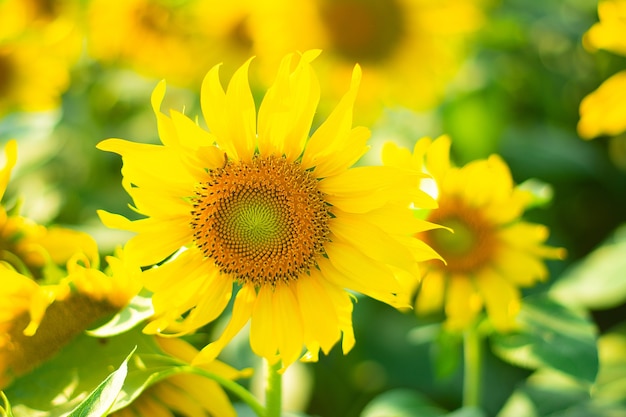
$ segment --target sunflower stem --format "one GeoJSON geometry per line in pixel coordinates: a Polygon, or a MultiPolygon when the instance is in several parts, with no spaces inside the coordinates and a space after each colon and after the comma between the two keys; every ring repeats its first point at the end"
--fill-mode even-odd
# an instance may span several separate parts
{"type": "Polygon", "coordinates": [[[270,364],[266,359],[266,384],[265,391],[266,405],[265,403],[266,411],[265,417],[281,417],[282,401],[282,375],[279,371],[281,367],[281,362],[279,361],[275,364],[270,364]]]}
{"type": "Polygon", "coordinates": [[[480,407],[482,383],[482,354],[481,350],[482,338],[476,326],[474,324],[464,332],[464,366],[463,389],[463,407],[480,407]]]}
{"type": "Polygon", "coordinates": [[[213,380],[219,384],[225,389],[234,394],[247,404],[258,417],[264,417],[267,415],[264,407],[259,402],[255,396],[243,386],[233,381],[197,367],[191,366],[183,366],[182,368],[188,372],[197,374],[213,380]]]}

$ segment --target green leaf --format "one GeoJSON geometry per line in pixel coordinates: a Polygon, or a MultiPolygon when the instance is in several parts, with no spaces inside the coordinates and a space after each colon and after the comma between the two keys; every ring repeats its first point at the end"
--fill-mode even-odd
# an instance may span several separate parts
{"type": "Polygon", "coordinates": [[[532,198],[530,202],[526,207],[528,209],[534,207],[541,207],[545,206],[551,202],[554,194],[553,189],[551,185],[538,179],[534,178],[530,178],[519,185],[520,189],[530,192],[532,198]]]}
{"type": "Polygon", "coordinates": [[[532,369],[546,367],[555,369],[590,383],[595,381],[598,370],[598,354],[596,340],[596,329],[594,325],[586,316],[579,312],[568,308],[556,302],[545,296],[541,295],[525,298],[518,318],[519,328],[513,332],[505,334],[493,334],[492,339],[492,348],[495,354],[504,360],[515,365],[532,369]]]}
{"type": "Polygon", "coordinates": [[[135,347],[122,363],[119,368],[112,373],[95,389],[73,410],[69,413],[68,417],[101,417],[107,415],[121,390],[128,371],[127,363],[133,353],[135,352],[136,348],[135,347]]]}
{"type": "Polygon", "coordinates": [[[3,417],[13,417],[11,406],[8,399],[7,398],[3,391],[0,391],[0,398],[2,398],[4,405],[3,407],[0,407],[0,416],[3,417]]]}
{"type": "Polygon", "coordinates": [[[621,225],[609,239],[579,262],[566,271],[550,290],[551,295],[562,302],[570,305],[592,309],[604,309],[618,306],[626,301],[626,249],[626,225],[621,225]]]}
{"type": "Polygon", "coordinates": [[[395,389],[386,392],[374,398],[365,408],[361,414],[361,417],[412,417],[416,416],[425,417],[437,417],[446,415],[446,411],[434,405],[423,395],[416,391],[405,389],[395,389]]]}
{"type": "Polygon", "coordinates": [[[95,338],[85,334],[79,336],[51,359],[30,373],[17,379],[6,390],[7,396],[11,401],[16,416],[36,415],[40,417],[55,417],[65,415],[83,401],[109,374],[126,357],[129,350],[136,346],[135,353],[128,362],[128,372],[123,386],[110,411],[114,411],[127,405],[140,395],[149,386],[162,379],[186,370],[180,361],[163,353],[152,336],[143,334],[140,329],[135,329],[111,338],[95,338]]]}
{"type": "Polygon", "coordinates": [[[100,327],[96,329],[87,331],[88,334],[97,337],[111,337],[125,332],[133,328],[153,315],[154,311],[151,300],[151,295],[143,292],[133,298],[129,304],[115,315],[111,320],[100,327]]]}

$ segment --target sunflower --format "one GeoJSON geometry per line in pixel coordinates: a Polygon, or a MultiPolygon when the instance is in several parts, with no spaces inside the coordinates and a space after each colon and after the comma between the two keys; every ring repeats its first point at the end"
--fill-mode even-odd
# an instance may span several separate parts
{"type": "MultiPolygon", "coordinates": [[[[602,135],[616,136],[626,130],[626,71],[622,71],[615,74],[603,82],[600,87],[584,98],[580,105],[580,119],[577,127],[579,135],[586,140],[602,135]]],[[[626,31],[626,0],[606,0],[598,3],[598,12],[600,21],[592,26],[584,36],[583,43],[588,50],[593,51],[600,49],[604,49],[626,57],[626,39],[624,35],[626,31]]]]}
{"type": "Polygon", "coordinates": [[[427,170],[435,181],[421,185],[437,195],[438,208],[430,211],[426,220],[451,228],[454,233],[442,228],[428,231],[418,235],[442,256],[446,263],[431,262],[425,268],[416,301],[416,312],[423,314],[445,309],[447,328],[454,330],[461,330],[472,324],[484,307],[491,322],[497,330],[510,329],[520,307],[520,287],[530,286],[547,278],[548,273],[543,259],[562,259],[565,254],[564,250],[543,245],[548,236],[548,229],[542,225],[525,222],[520,218],[530,201],[530,194],[514,185],[509,168],[496,154],[485,160],[478,160],[459,168],[452,166],[449,158],[450,138],[443,136],[433,141],[429,138],[423,138],[416,143],[413,154],[389,142],[383,149],[383,160],[386,165],[408,169],[427,170]]]}
{"type": "Polygon", "coordinates": [[[91,267],[87,258],[79,253],[68,261],[66,277],[56,284],[40,284],[26,276],[19,273],[5,263],[0,263],[0,286],[3,290],[0,301],[0,388],[8,385],[13,378],[25,374],[50,358],[76,336],[86,330],[90,324],[119,310],[127,304],[140,288],[140,284],[137,278],[139,268],[134,269],[124,262],[120,251],[117,257],[106,257],[110,267],[106,273],[91,267]]]}
{"type": "Polygon", "coordinates": [[[137,212],[147,217],[134,221],[100,210],[100,217],[107,226],[137,232],[127,243],[127,254],[141,267],[168,261],[144,272],[144,285],[152,292],[156,318],[144,331],[188,333],[220,317],[236,291],[231,319],[221,336],[202,350],[197,363],[212,360],[250,319],[250,341],[253,351],[274,365],[281,359],[284,368],[302,356],[303,344],[308,350],[308,358],[315,360],[321,350],[326,353],[343,337],[343,352],[349,351],[354,343],[351,296],[344,287],[396,306],[405,306],[403,288],[393,272],[416,269],[416,262],[436,256],[428,246],[410,236],[430,225],[415,218],[407,206],[413,200],[418,207],[433,206],[433,200],[417,188],[421,174],[384,166],[351,167],[367,150],[368,129],[352,126],[352,109],[361,76],[359,66],[355,67],[350,88],[336,108],[309,138],[310,125],[319,99],[319,85],[311,64],[320,51],[309,51],[300,55],[288,54],[282,61],[275,82],[267,91],[257,113],[248,83],[248,62],[235,73],[225,93],[219,81],[219,65],[209,71],[201,88],[201,103],[209,133],[183,114],[172,110],[169,117],[159,111],[166,84],[158,84],[152,97],[162,145],[141,144],[113,138],[102,142],[97,147],[123,156],[123,184],[134,201],[137,212]]]}
{"type": "MultiPolygon", "coordinates": [[[[165,417],[184,416],[236,417],[236,413],[228,397],[218,383],[199,375],[182,373],[172,376],[153,385],[145,391],[128,406],[110,414],[111,417],[151,417],[156,415],[165,417]]],[[[192,345],[178,338],[164,338],[155,336],[155,340],[161,349],[167,354],[186,362],[190,363],[198,352],[192,345]]],[[[249,376],[251,374],[247,370],[239,371],[219,361],[214,361],[208,364],[201,366],[204,370],[231,380],[249,376]]]]}
{"type": "MultiPolygon", "coordinates": [[[[0,283],[3,289],[0,299],[0,388],[8,387],[13,379],[29,372],[53,356],[76,336],[86,330],[90,324],[120,310],[139,291],[140,285],[137,279],[139,269],[133,267],[124,260],[122,250],[115,255],[107,258],[109,268],[106,273],[83,264],[86,260],[78,256],[69,263],[69,276],[58,285],[41,285],[0,263],[0,283]]],[[[165,415],[231,417],[236,415],[228,396],[215,381],[194,374],[178,374],[157,382],[139,395],[131,404],[110,414],[117,417],[165,415]]],[[[180,339],[166,339],[155,336],[155,341],[164,353],[188,363],[197,355],[197,349],[180,339]]],[[[230,380],[250,376],[249,370],[239,371],[219,361],[214,361],[202,366],[204,370],[230,380]]]]}
{"type": "MultiPolygon", "coordinates": [[[[98,262],[98,249],[95,241],[89,234],[56,226],[47,228],[34,222],[30,219],[15,213],[15,208],[9,208],[4,204],[0,204],[0,261],[4,261],[12,265],[12,267],[29,276],[38,279],[42,278],[44,269],[54,266],[61,267],[73,256],[78,253],[85,255],[91,263],[98,262]]],[[[0,170],[0,201],[3,199],[13,169],[17,160],[17,144],[16,140],[10,140],[5,146],[5,164],[0,170]]]]}
{"type": "Polygon", "coordinates": [[[328,64],[321,74],[331,87],[327,93],[338,95],[344,78],[351,72],[353,63],[358,62],[364,69],[359,104],[372,111],[372,116],[377,115],[383,105],[390,107],[403,106],[418,110],[429,109],[441,101],[447,85],[458,71],[467,53],[468,39],[482,25],[483,13],[476,0],[308,0],[297,2],[286,0],[271,0],[259,3],[254,26],[255,49],[260,57],[267,57],[271,63],[287,51],[321,48],[329,55],[328,64]]]}
{"type": "Polygon", "coordinates": [[[166,78],[175,84],[186,87],[200,81],[208,68],[218,63],[227,56],[242,63],[250,54],[251,43],[246,26],[248,11],[245,0],[237,0],[226,2],[213,2],[193,0],[184,2],[161,0],[92,0],[89,6],[88,42],[89,52],[95,59],[108,63],[114,63],[129,67],[145,76],[166,78]]]}

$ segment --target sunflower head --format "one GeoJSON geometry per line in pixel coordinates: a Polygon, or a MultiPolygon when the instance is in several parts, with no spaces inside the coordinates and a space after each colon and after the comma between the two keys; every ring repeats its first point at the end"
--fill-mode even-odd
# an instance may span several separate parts
{"type": "Polygon", "coordinates": [[[76,336],[86,330],[89,325],[118,311],[139,291],[140,285],[136,278],[139,270],[131,267],[119,257],[107,257],[110,268],[107,274],[89,267],[88,260],[80,253],[68,261],[68,275],[59,284],[49,285],[41,285],[30,278],[17,272],[5,263],[0,263],[0,285],[3,289],[0,299],[0,329],[2,336],[0,340],[0,387],[6,386],[15,377],[28,372],[51,357],[76,336]]]}
{"type": "Polygon", "coordinates": [[[126,244],[128,255],[140,266],[161,264],[142,273],[145,286],[152,291],[156,318],[144,329],[148,332],[188,333],[220,316],[235,293],[231,319],[221,337],[203,349],[197,362],[211,361],[249,320],[252,351],[274,363],[281,360],[285,367],[302,356],[304,346],[313,360],[343,338],[344,353],[354,345],[351,320],[352,302],[347,288],[396,306],[406,306],[403,286],[398,271],[413,271],[419,261],[437,256],[430,247],[412,238],[412,234],[429,227],[408,210],[411,200],[418,207],[432,206],[433,200],[418,190],[420,172],[388,167],[352,167],[367,150],[368,129],[352,126],[352,112],[361,76],[360,67],[355,66],[347,93],[323,123],[311,134],[311,126],[320,95],[320,86],[311,63],[321,52],[309,51],[299,54],[289,54],[282,60],[274,83],[268,89],[257,111],[248,80],[249,60],[233,76],[225,91],[220,81],[218,65],[209,71],[201,87],[201,104],[208,132],[180,112],[161,113],[160,106],[166,89],[163,82],[156,87],[152,99],[162,145],[145,145],[112,138],[99,144],[99,148],[122,155],[124,183],[144,219],[132,221],[111,213],[99,212],[104,224],[138,233],[126,244]]]}
{"type": "Polygon", "coordinates": [[[431,174],[435,184],[433,191],[439,206],[428,213],[427,220],[446,227],[423,232],[419,236],[441,255],[445,263],[428,263],[417,295],[416,308],[417,313],[428,313],[443,308],[447,317],[446,323],[449,328],[459,330],[471,325],[484,306],[491,322],[496,328],[503,330],[512,327],[520,305],[520,287],[530,286],[547,278],[548,271],[544,263],[544,259],[563,259],[565,250],[544,245],[549,233],[544,226],[523,221],[521,217],[531,199],[530,194],[515,185],[505,162],[496,155],[458,167],[452,165],[449,157],[450,139],[444,136],[433,141],[429,138],[423,138],[416,143],[413,154],[388,143],[383,153],[385,164],[421,169],[431,174]]]}

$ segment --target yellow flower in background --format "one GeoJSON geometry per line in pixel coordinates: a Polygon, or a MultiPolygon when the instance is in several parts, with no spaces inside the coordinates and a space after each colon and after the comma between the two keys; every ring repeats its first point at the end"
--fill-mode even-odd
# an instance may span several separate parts
{"type": "Polygon", "coordinates": [[[69,63],[67,58],[56,49],[60,45],[55,43],[51,44],[35,36],[28,36],[17,38],[4,38],[0,37],[0,116],[12,111],[42,111],[56,109],[60,104],[61,96],[69,86],[69,63]]]}
{"type": "Polygon", "coordinates": [[[476,0],[308,0],[296,2],[285,0],[259,1],[254,26],[255,49],[260,57],[276,61],[287,51],[320,48],[328,55],[328,65],[319,72],[330,89],[326,93],[338,96],[342,88],[342,80],[351,72],[353,63],[358,62],[363,68],[363,80],[358,103],[372,110],[371,118],[378,115],[383,105],[389,107],[405,106],[417,110],[429,109],[441,102],[447,85],[459,69],[467,54],[468,39],[483,23],[483,13],[476,0]]]}
{"type": "MultiPolygon", "coordinates": [[[[113,417],[151,417],[155,416],[166,417],[182,416],[187,417],[203,416],[220,417],[236,417],[236,413],[228,397],[219,384],[214,381],[195,374],[177,374],[153,385],[145,391],[128,406],[109,415],[113,417]]],[[[155,337],[156,342],[165,353],[189,363],[194,359],[198,352],[194,347],[181,339],[155,337]]],[[[247,370],[239,371],[217,360],[199,367],[207,371],[227,379],[232,380],[250,376],[247,370]]]]}
{"type": "Polygon", "coordinates": [[[343,337],[343,352],[349,351],[354,343],[350,289],[395,306],[406,306],[401,284],[394,275],[394,270],[415,270],[418,261],[435,257],[434,251],[412,236],[430,225],[415,218],[407,207],[411,200],[419,207],[433,207],[433,200],[417,188],[421,174],[390,167],[375,166],[351,167],[367,150],[368,129],[352,126],[352,110],[361,76],[360,68],[355,66],[349,90],[328,118],[310,135],[311,123],[318,103],[320,87],[311,64],[320,51],[310,51],[300,55],[288,54],[282,61],[274,84],[269,88],[257,112],[248,82],[248,62],[234,74],[225,92],[220,83],[218,65],[207,74],[201,90],[201,104],[209,133],[180,112],[171,110],[169,117],[159,110],[165,91],[165,83],[158,84],[151,99],[163,145],[140,144],[113,138],[98,144],[100,149],[121,154],[123,161],[123,184],[143,219],[133,221],[101,210],[100,217],[107,226],[138,233],[126,243],[127,255],[141,267],[168,261],[144,272],[143,284],[152,292],[156,318],[144,331],[188,333],[220,317],[237,289],[231,319],[220,337],[201,351],[197,363],[209,362],[218,355],[222,348],[250,321],[250,344],[255,353],[273,363],[280,360],[285,367],[302,357],[303,344],[314,361],[321,350],[326,353],[343,337]]]}
{"type": "Polygon", "coordinates": [[[446,263],[431,262],[425,267],[416,301],[417,314],[426,314],[444,309],[448,329],[461,330],[472,324],[484,307],[491,322],[497,330],[510,329],[520,308],[520,287],[527,287],[547,278],[548,273],[544,259],[563,259],[565,250],[543,245],[548,236],[548,227],[520,220],[530,200],[530,194],[515,186],[508,167],[500,157],[493,155],[487,159],[475,161],[459,168],[452,166],[449,159],[450,138],[443,136],[433,141],[429,138],[423,138],[416,143],[413,153],[389,142],[383,150],[383,160],[386,165],[408,169],[425,170],[435,179],[422,185],[435,194],[439,206],[428,213],[427,220],[451,228],[454,233],[444,229],[435,229],[418,235],[442,256],[446,263]]]}
{"type": "MultiPolygon", "coordinates": [[[[43,275],[43,269],[51,265],[61,267],[76,254],[83,254],[92,263],[97,263],[99,255],[96,242],[91,236],[85,233],[56,226],[47,228],[13,212],[3,202],[0,206],[0,260],[9,263],[14,268],[34,278],[40,279],[43,275]]],[[[10,140],[5,146],[5,164],[0,170],[0,200],[2,200],[6,191],[12,171],[17,161],[17,144],[16,140],[10,140]]]]}
{"type": "Polygon", "coordinates": [[[31,0],[5,0],[0,3],[0,116],[6,113],[16,111],[43,111],[55,109],[60,105],[61,96],[69,86],[69,69],[78,58],[82,45],[82,35],[78,24],[79,8],[77,2],[67,1],[46,2],[31,0]]]}
{"type": "Polygon", "coordinates": [[[162,0],[92,0],[89,5],[88,16],[88,49],[91,56],[106,63],[120,64],[131,68],[141,74],[159,79],[166,78],[174,84],[187,87],[197,85],[208,69],[222,61],[242,63],[250,56],[251,41],[246,28],[248,13],[247,0],[236,0],[225,2],[194,0],[182,2],[162,0]]]}
{"type": "MultiPolygon", "coordinates": [[[[580,105],[580,119],[578,125],[578,134],[585,139],[591,139],[601,135],[608,135],[615,136],[626,131],[626,71],[621,71],[607,79],[600,87],[583,99],[580,105]]],[[[602,49],[626,56],[626,7],[626,0],[608,0],[599,2],[598,11],[600,21],[592,26],[584,36],[583,43],[588,50],[592,51],[602,49]]]]}
{"type": "Polygon", "coordinates": [[[110,269],[105,273],[90,266],[89,260],[79,254],[68,262],[68,275],[57,284],[41,285],[0,262],[0,286],[3,290],[0,296],[0,388],[7,386],[13,378],[25,374],[51,357],[76,336],[86,330],[90,324],[122,309],[139,290],[141,286],[137,278],[140,270],[123,261],[120,253],[118,257],[106,257],[110,269]]]}

